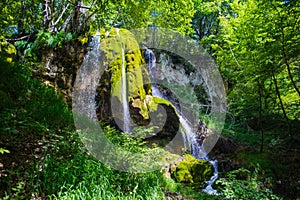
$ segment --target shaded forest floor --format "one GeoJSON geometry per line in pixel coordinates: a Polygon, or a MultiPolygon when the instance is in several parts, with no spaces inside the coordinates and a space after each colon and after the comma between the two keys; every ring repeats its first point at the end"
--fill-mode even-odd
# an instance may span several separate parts
{"type": "Polygon", "coordinates": [[[225,141],[217,145],[211,154],[212,157],[216,158],[219,162],[219,167],[221,171],[221,174],[233,169],[244,168],[255,170],[255,168],[259,168],[263,171],[260,172],[261,180],[276,194],[284,199],[296,199],[300,197],[300,130],[299,121],[294,121],[292,125],[294,132],[294,140],[285,134],[286,130],[285,126],[280,122],[275,122],[271,122],[274,128],[270,128],[270,124],[267,123],[268,131],[264,133],[264,147],[262,152],[260,152],[261,145],[260,141],[261,139],[260,131],[256,131],[238,128],[234,131],[225,129],[223,132],[227,140],[218,140],[221,141],[225,141]]]}

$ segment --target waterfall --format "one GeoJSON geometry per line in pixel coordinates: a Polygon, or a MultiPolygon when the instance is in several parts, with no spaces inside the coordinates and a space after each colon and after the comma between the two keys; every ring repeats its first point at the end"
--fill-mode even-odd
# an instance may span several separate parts
{"type": "Polygon", "coordinates": [[[127,93],[127,80],[126,67],[125,54],[125,50],[122,39],[121,38],[118,27],[116,30],[117,34],[121,41],[121,50],[122,68],[122,88],[121,92],[122,92],[121,96],[123,113],[123,132],[125,133],[129,133],[130,131],[130,116],[128,100],[127,93]]]}
{"type": "Polygon", "coordinates": [[[155,81],[154,71],[155,69],[156,63],[156,59],[155,55],[152,50],[151,50],[146,47],[145,46],[145,50],[144,57],[147,64],[148,70],[150,77],[151,80],[154,81],[155,81]]]}
{"type": "MultiPolygon", "coordinates": [[[[214,173],[210,180],[208,181],[207,182],[207,186],[203,191],[209,194],[218,194],[217,191],[212,188],[212,186],[215,181],[218,177],[218,170],[217,161],[215,160],[211,160],[207,155],[207,154],[204,149],[200,144],[197,139],[197,136],[195,131],[192,126],[189,122],[180,111],[180,109],[175,105],[174,105],[176,109],[179,116],[180,128],[181,131],[185,149],[190,149],[190,151],[191,155],[198,159],[202,159],[206,160],[212,165],[214,169],[214,173]]],[[[152,95],[155,96],[165,99],[169,101],[170,101],[170,99],[164,95],[154,83],[157,81],[155,76],[156,58],[154,52],[146,47],[145,46],[145,50],[144,57],[145,59],[152,84],[152,95]]]]}
{"type": "Polygon", "coordinates": [[[73,109],[81,115],[86,116],[92,121],[97,123],[98,121],[97,117],[95,112],[93,112],[96,108],[96,104],[95,99],[96,93],[95,89],[98,83],[97,74],[98,76],[100,65],[101,67],[101,61],[103,54],[100,48],[100,34],[101,33],[97,32],[89,44],[88,48],[89,50],[83,61],[81,68],[80,68],[76,78],[76,82],[74,86],[74,96],[78,97],[73,99],[73,109]]]}

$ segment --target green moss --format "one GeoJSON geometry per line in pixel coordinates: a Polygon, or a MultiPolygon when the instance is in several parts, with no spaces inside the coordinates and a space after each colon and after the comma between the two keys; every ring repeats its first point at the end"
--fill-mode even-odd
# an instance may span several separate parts
{"type": "Polygon", "coordinates": [[[111,95],[116,97],[122,102],[121,98],[122,88],[122,65],[125,65],[126,71],[126,75],[128,94],[128,101],[132,103],[132,106],[139,109],[141,114],[145,120],[149,118],[149,110],[147,105],[146,98],[147,94],[150,94],[151,90],[145,90],[145,88],[149,88],[150,81],[147,81],[148,87],[144,87],[144,79],[150,80],[149,75],[142,74],[146,71],[145,68],[145,62],[141,54],[140,50],[139,45],[132,34],[128,30],[122,29],[117,30],[113,28],[108,34],[102,31],[102,41],[101,48],[105,53],[106,59],[106,63],[108,66],[108,70],[111,74],[111,82],[112,86],[111,95]],[[125,55],[121,54],[125,52],[125,55]],[[123,62],[123,56],[125,57],[123,62]]]}
{"type": "Polygon", "coordinates": [[[186,155],[185,155],[183,159],[176,168],[173,174],[174,177],[177,182],[181,182],[190,183],[200,182],[208,180],[213,174],[213,170],[212,166],[208,163],[208,161],[203,160],[199,160],[195,158],[188,154],[186,155]]]}
{"type": "Polygon", "coordinates": [[[175,173],[174,171],[174,176],[177,182],[194,183],[193,178],[187,166],[183,165],[179,165],[176,169],[175,173]]]}
{"type": "Polygon", "coordinates": [[[108,70],[111,74],[111,81],[112,87],[111,93],[112,97],[116,97],[122,102],[121,98],[122,88],[122,65],[125,65],[126,69],[126,74],[128,94],[129,95],[128,100],[134,108],[139,108],[139,114],[145,119],[149,119],[149,112],[154,112],[158,109],[158,105],[163,105],[172,106],[176,110],[172,104],[168,101],[158,97],[154,97],[150,96],[151,92],[151,84],[149,75],[146,68],[144,59],[143,58],[138,44],[133,35],[127,30],[121,28],[117,33],[117,29],[112,29],[109,34],[105,33],[101,33],[102,35],[105,34],[102,39],[101,49],[105,52],[107,65],[108,65],[108,70]],[[122,55],[123,52],[126,55],[122,55]]]}
{"type": "Polygon", "coordinates": [[[122,82],[122,62],[121,58],[119,58],[115,60],[110,64],[110,67],[109,72],[110,70],[112,75],[111,78],[111,82],[112,86],[111,93],[112,96],[116,96],[121,102],[121,98],[122,82]]]}
{"type": "Polygon", "coordinates": [[[164,99],[159,97],[151,96],[151,99],[147,101],[150,113],[151,112],[153,112],[157,110],[158,105],[163,105],[172,106],[174,109],[175,111],[176,109],[172,104],[172,103],[167,100],[164,99]]]}
{"type": "Polygon", "coordinates": [[[146,92],[144,88],[143,78],[142,69],[142,65],[143,59],[139,50],[131,50],[133,51],[129,51],[126,55],[126,59],[127,67],[128,87],[129,94],[131,99],[139,98],[142,100],[146,98],[146,92]]]}

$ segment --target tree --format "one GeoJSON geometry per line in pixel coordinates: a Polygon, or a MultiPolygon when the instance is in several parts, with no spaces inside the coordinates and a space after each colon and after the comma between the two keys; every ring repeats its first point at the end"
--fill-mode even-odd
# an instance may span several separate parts
{"type": "Polygon", "coordinates": [[[218,35],[220,31],[221,27],[220,24],[220,19],[219,17],[220,13],[226,14],[231,12],[229,2],[226,0],[220,0],[216,1],[210,0],[193,0],[196,13],[194,15],[192,21],[192,26],[194,30],[193,34],[191,36],[195,39],[199,41],[201,45],[205,48],[211,53],[212,53],[212,51],[211,44],[215,43],[218,39],[218,35]]]}
{"type": "Polygon", "coordinates": [[[187,1],[182,0],[168,1],[158,0],[154,1],[144,0],[91,0],[21,0],[15,1],[9,0],[5,0],[0,3],[2,12],[0,26],[6,33],[10,32],[14,33],[15,37],[21,37],[29,34],[33,34],[39,31],[48,31],[52,33],[57,33],[62,31],[79,34],[86,32],[92,25],[93,31],[100,28],[121,27],[131,29],[151,26],[155,26],[174,29],[183,33],[187,33],[192,31],[191,26],[191,18],[194,14],[193,3],[191,0],[187,1]]]}
{"type": "Polygon", "coordinates": [[[299,8],[299,3],[292,4],[274,0],[272,1],[262,2],[255,0],[242,1],[234,0],[230,5],[233,12],[220,16],[221,32],[220,37],[222,42],[212,45],[216,51],[217,61],[225,77],[233,86],[229,91],[229,97],[231,106],[240,117],[247,121],[257,119],[259,129],[262,129],[262,117],[279,112],[284,118],[288,128],[287,132],[292,138],[292,132],[289,121],[300,115],[296,108],[299,108],[300,100],[297,96],[299,84],[293,79],[297,72],[296,67],[299,62],[299,33],[299,8]],[[294,109],[286,109],[291,105],[294,109]]]}

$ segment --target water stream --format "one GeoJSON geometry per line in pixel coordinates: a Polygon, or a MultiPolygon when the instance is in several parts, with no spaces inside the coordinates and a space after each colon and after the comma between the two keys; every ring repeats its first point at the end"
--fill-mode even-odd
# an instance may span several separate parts
{"type": "MultiPolygon", "coordinates": [[[[175,105],[174,106],[176,107],[178,115],[179,115],[180,129],[182,133],[182,137],[184,142],[184,145],[185,149],[190,149],[191,155],[198,159],[201,159],[206,160],[212,165],[214,169],[214,173],[210,180],[208,181],[207,182],[207,186],[203,191],[209,194],[218,194],[216,190],[212,188],[212,186],[215,181],[218,177],[218,171],[217,160],[211,160],[207,155],[207,154],[203,148],[198,141],[196,133],[193,127],[183,114],[181,113],[179,108],[175,105]]],[[[151,49],[145,48],[145,52],[144,55],[149,73],[152,84],[152,95],[155,96],[165,99],[170,101],[170,99],[164,95],[154,83],[156,82],[154,72],[156,65],[156,58],[154,53],[151,49]]]]}
{"type": "Polygon", "coordinates": [[[130,132],[130,116],[128,100],[127,93],[127,79],[126,68],[125,53],[124,44],[123,46],[122,38],[120,35],[119,29],[118,28],[116,29],[117,35],[121,41],[120,42],[121,46],[121,50],[122,68],[122,87],[121,94],[123,113],[123,132],[128,133],[130,132]]]}

